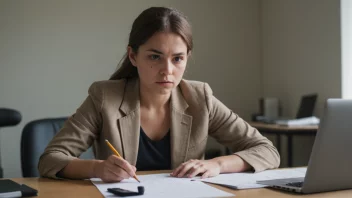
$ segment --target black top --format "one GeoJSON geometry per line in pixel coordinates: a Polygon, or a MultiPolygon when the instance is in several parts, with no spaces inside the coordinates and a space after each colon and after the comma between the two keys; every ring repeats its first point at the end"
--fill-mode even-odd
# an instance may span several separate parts
{"type": "Polygon", "coordinates": [[[155,170],[167,170],[171,169],[170,138],[170,129],[168,132],[162,139],[158,141],[154,141],[149,138],[145,133],[142,128],[140,128],[140,132],[139,145],[136,167],[138,171],[155,170]]]}

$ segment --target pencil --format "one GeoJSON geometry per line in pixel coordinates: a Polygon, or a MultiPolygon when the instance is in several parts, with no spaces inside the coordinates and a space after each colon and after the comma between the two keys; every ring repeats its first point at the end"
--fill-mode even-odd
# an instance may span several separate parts
{"type": "MultiPolygon", "coordinates": [[[[118,156],[118,157],[124,159],[122,157],[118,152],[110,143],[108,140],[105,140],[107,144],[114,153],[114,154],[118,156]]],[[[134,175],[133,178],[136,179],[140,184],[140,182],[136,175],[134,175]]]]}

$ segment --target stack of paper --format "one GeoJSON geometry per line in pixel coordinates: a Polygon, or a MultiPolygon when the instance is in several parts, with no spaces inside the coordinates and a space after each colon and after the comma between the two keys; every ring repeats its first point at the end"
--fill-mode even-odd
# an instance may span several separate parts
{"type": "Polygon", "coordinates": [[[177,198],[188,197],[233,197],[234,195],[220,190],[216,188],[210,186],[199,181],[192,181],[192,179],[186,178],[176,178],[172,177],[168,174],[155,174],[151,175],[146,175],[138,176],[138,179],[142,182],[140,183],[133,179],[124,180],[118,183],[104,183],[99,179],[95,178],[91,179],[92,182],[105,197],[115,197],[115,195],[107,191],[108,188],[120,188],[137,192],[137,186],[144,186],[145,192],[143,196],[132,196],[137,198],[148,197],[154,198],[161,197],[173,197],[177,198]]]}
{"type": "Polygon", "coordinates": [[[295,119],[285,120],[277,120],[275,123],[279,125],[294,126],[303,126],[314,125],[318,125],[320,123],[320,119],[314,116],[310,117],[304,118],[295,119]]]}
{"type": "Polygon", "coordinates": [[[113,194],[107,191],[108,188],[120,188],[137,192],[137,186],[144,186],[145,192],[143,196],[133,196],[136,197],[175,197],[179,198],[186,197],[223,197],[234,196],[234,195],[217,189],[203,183],[203,182],[216,184],[228,187],[234,189],[239,189],[262,188],[267,186],[258,184],[255,182],[262,180],[282,179],[287,178],[304,177],[306,172],[306,168],[297,168],[293,169],[283,169],[269,170],[258,173],[239,173],[221,174],[212,178],[200,179],[200,177],[192,178],[175,178],[168,175],[170,174],[155,174],[138,176],[140,183],[133,179],[124,180],[118,183],[105,183],[96,178],[91,179],[92,182],[105,197],[115,197],[113,194]]]}
{"type": "Polygon", "coordinates": [[[259,188],[266,187],[263,185],[258,184],[255,182],[261,180],[282,179],[287,178],[304,177],[306,172],[306,168],[297,168],[293,169],[285,169],[269,170],[258,173],[238,173],[222,174],[212,178],[202,179],[199,181],[203,181],[209,183],[217,184],[231,188],[236,189],[240,189],[259,188]]]}

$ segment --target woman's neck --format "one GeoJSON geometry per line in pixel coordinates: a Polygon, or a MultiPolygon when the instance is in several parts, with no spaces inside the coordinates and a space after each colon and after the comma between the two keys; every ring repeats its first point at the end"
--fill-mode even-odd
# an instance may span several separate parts
{"type": "Polygon", "coordinates": [[[145,90],[141,87],[140,90],[140,105],[144,108],[152,110],[153,109],[155,110],[164,109],[164,108],[169,106],[169,104],[171,93],[167,94],[156,94],[156,93],[151,91],[145,90]]]}

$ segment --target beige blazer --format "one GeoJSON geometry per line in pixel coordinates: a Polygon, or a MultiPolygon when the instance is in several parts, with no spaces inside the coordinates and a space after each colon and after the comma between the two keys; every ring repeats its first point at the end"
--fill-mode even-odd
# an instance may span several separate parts
{"type": "MultiPolygon", "coordinates": [[[[112,153],[105,143],[105,139],[109,140],[118,151],[131,165],[136,165],[138,150],[140,129],[139,79],[125,79],[123,80],[113,80],[96,82],[92,84],[88,91],[89,95],[83,103],[71,117],[67,120],[59,133],[53,138],[40,158],[38,167],[41,176],[56,178],[55,174],[65,167],[70,161],[75,159],[93,144],[96,159],[107,159],[112,153]]],[[[170,104],[171,114],[171,163],[173,168],[190,159],[203,159],[209,134],[222,144],[226,146],[252,166],[256,172],[271,168],[279,167],[280,159],[277,150],[268,139],[264,137],[255,129],[234,113],[212,95],[212,91],[208,84],[194,81],[182,80],[177,88],[172,91],[170,104]]]]}

